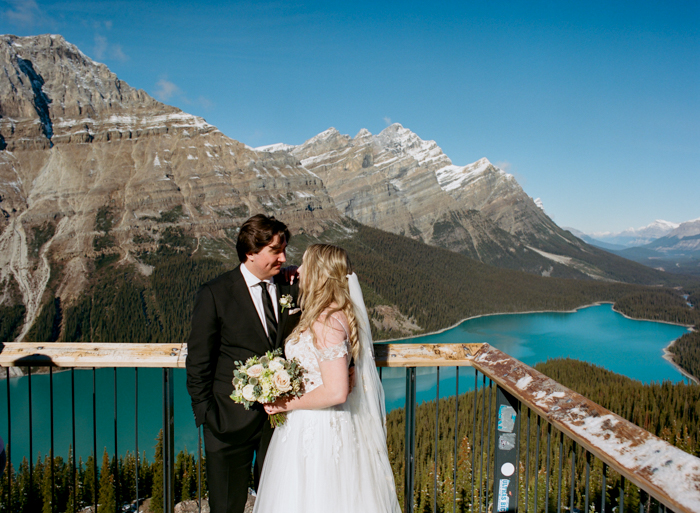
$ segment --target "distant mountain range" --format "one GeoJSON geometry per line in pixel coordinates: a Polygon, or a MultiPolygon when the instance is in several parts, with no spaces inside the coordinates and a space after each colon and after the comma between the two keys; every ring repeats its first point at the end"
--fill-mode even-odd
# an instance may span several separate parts
{"type": "Polygon", "coordinates": [[[647,226],[636,230],[631,228],[616,234],[608,233],[587,235],[569,227],[569,231],[589,244],[596,246],[628,259],[635,261],[656,269],[674,273],[696,275],[700,275],[700,218],[678,224],[659,220],[647,226]]]}
{"type": "Polygon", "coordinates": [[[667,235],[680,226],[680,224],[662,220],[657,220],[646,226],[639,228],[629,228],[621,232],[616,233],[610,232],[598,232],[587,234],[586,236],[601,243],[610,245],[615,249],[623,249],[629,247],[633,247],[646,245],[661,237],[667,235]]]}
{"type": "Polygon", "coordinates": [[[0,188],[0,307],[20,303],[26,310],[25,334],[51,296],[68,306],[90,285],[92,272],[106,257],[135,266],[146,276],[152,271],[144,256],[180,244],[187,238],[195,241],[194,254],[234,262],[233,242],[240,224],[252,214],[262,212],[279,216],[304,240],[332,240],[334,233],[352,234],[360,223],[457,252],[491,265],[540,275],[652,284],[668,283],[666,275],[593,247],[556,225],[511,176],[484,158],[465,166],[455,166],[434,141],[426,141],[397,123],[374,135],[363,129],[352,138],[331,128],[297,146],[282,144],[254,149],[228,137],[202,119],[162,103],[122,81],[103,64],[96,63],[58,35],[24,37],[0,36],[0,188]]]}

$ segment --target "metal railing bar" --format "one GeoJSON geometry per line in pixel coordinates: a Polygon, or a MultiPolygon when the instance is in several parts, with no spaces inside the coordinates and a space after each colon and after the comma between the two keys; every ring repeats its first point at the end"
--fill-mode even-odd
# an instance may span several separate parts
{"type": "Polygon", "coordinates": [[[558,481],[557,504],[557,513],[561,513],[561,498],[562,492],[563,470],[563,434],[559,431],[559,453],[558,474],[559,472],[558,481]]]}
{"type": "Polygon", "coordinates": [[[202,443],[201,439],[202,431],[202,427],[201,424],[198,428],[198,505],[199,513],[201,513],[202,509],[202,448],[202,443]]]}
{"type": "Polygon", "coordinates": [[[116,511],[120,511],[119,502],[119,473],[118,440],[118,429],[117,420],[118,416],[117,403],[117,369],[115,366],[113,369],[114,393],[114,454],[115,464],[114,469],[115,507],[116,511]]]}
{"type": "Polygon", "coordinates": [[[415,466],[415,427],[416,415],[415,408],[416,386],[416,367],[406,367],[406,388],[405,411],[405,456],[404,499],[405,511],[413,511],[413,505],[415,466]]]}
{"type": "MultiPolygon", "coordinates": [[[[519,488],[520,470],[521,457],[520,459],[521,451],[520,449],[522,444],[520,433],[521,420],[518,420],[518,425],[517,434],[518,442],[516,459],[515,470],[515,477],[514,479],[516,484],[515,489],[516,497],[514,502],[517,508],[520,498],[519,488]]],[[[517,418],[522,420],[522,402],[518,400],[517,418]]]]}
{"type": "Polygon", "coordinates": [[[8,366],[6,369],[6,382],[8,427],[6,451],[7,455],[7,468],[8,490],[8,505],[12,506],[12,482],[11,461],[12,463],[11,454],[12,443],[11,432],[12,432],[11,425],[11,402],[10,395],[10,370],[8,366]]]}
{"type": "MultiPolygon", "coordinates": [[[[478,406],[477,398],[478,394],[478,371],[475,370],[474,381],[474,396],[473,419],[473,426],[471,444],[472,451],[471,458],[471,492],[470,509],[473,513],[474,505],[474,486],[475,464],[476,443],[477,421],[477,417],[476,417],[478,406]]],[[[434,512],[437,512],[437,508],[434,508],[434,512]]]]}
{"type": "Polygon", "coordinates": [[[619,493],[619,513],[624,513],[624,507],[625,485],[625,480],[624,476],[621,476],[621,481],[619,493]]]}
{"type": "MultiPolygon", "coordinates": [[[[29,417],[29,452],[30,456],[29,465],[29,490],[33,490],[33,433],[32,398],[32,376],[31,367],[28,367],[28,391],[29,399],[28,397],[29,417]]],[[[34,502],[34,494],[30,492],[29,499],[30,509],[34,502]]]]}
{"type": "Polygon", "coordinates": [[[76,457],[76,429],[75,416],[76,412],[75,403],[75,369],[71,368],[71,397],[72,425],[72,442],[73,446],[72,461],[72,471],[73,477],[72,481],[73,485],[72,493],[73,513],[77,513],[77,489],[78,485],[77,480],[76,457]]]}
{"type": "Polygon", "coordinates": [[[589,496],[590,474],[591,460],[591,456],[590,452],[586,451],[586,462],[585,467],[586,471],[585,484],[585,493],[584,512],[587,513],[589,512],[589,496]]]}
{"type": "Polygon", "coordinates": [[[479,493],[478,497],[479,503],[479,513],[482,513],[483,497],[483,485],[484,449],[483,451],[484,443],[485,413],[485,406],[486,398],[485,394],[486,388],[486,375],[482,374],[482,387],[481,402],[482,406],[481,411],[481,428],[479,449],[480,451],[480,464],[479,487],[479,493]]]}
{"type": "Polygon", "coordinates": [[[534,512],[537,513],[538,509],[537,507],[538,495],[538,488],[540,465],[539,459],[540,435],[540,431],[541,417],[537,416],[536,432],[535,434],[536,438],[535,459],[535,472],[534,495],[534,512]]]}
{"type": "Polygon", "coordinates": [[[437,485],[438,461],[438,452],[439,430],[439,395],[440,373],[440,369],[439,366],[436,370],[436,406],[435,429],[434,452],[433,487],[433,511],[437,512],[437,496],[438,492],[437,485]]]}
{"type": "Polygon", "coordinates": [[[51,512],[55,512],[55,480],[54,457],[54,414],[53,391],[53,368],[49,367],[49,388],[50,422],[50,468],[51,490],[51,512]]]}
{"type": "Polygon", "coordinates": [[[98,477],[97,454],[97,431],[96,424],[97,426],[96,413],[96,368],[93,366],[93,390],[92,388],[93,396],[93,467],[93,476],[94,482],[93,495],[94,511],[97,511],[98,497],[98,477]]]}
{"type": "Polygon", "coordinates": [[[139,456],[138,433],[138,368],[134,368],[135,392],[135,457],[135,490],[136,510],[139,511],[139,456]]]}
{"type": "Polygon", "coordinates": [[[530,426],[531,416],[532,410],[528,409],[526,432],[526,454],[525,477],[525,491],[524,512],[528,513],[529,503],[529,483],[530,461],[530,426]]]}
{"type": "Polygon", "coordinates": [[[163,477],[164,481],[163,486],[164,501],[163,508],[164,513],[173,513],[174,507],[174,392],[173,373],[172,368],[163,368],[163,477]]]}
{"type": "Polygon", "coordinates": [[[549,504],[550,482],[551,460],[551,433],[552,425],[548,422],[547,429],[546,467],[545,480],[545,512],[549,512],[549,504]]]}
{"type": "Polygon", "coordinates": [[[576,458],[575,447],[572,443],[571,456],[571,476],[569,484],[570,484],[570,502],[569,511],[573,512],[574,507],[575,491],[575,485],[574,487],[576,470],[575,464],[576,458]]]}
{"type": "MultiPolygon", "coordinates": [[[[488,394],[489,398],[488,413],[488,422],[487,437],[486,454],[487,462],[486,466],[485,487],[485,510],[488,511],[488,499],[490,464],[491,437],[492,409],[492,401],[494,388],[493,385],[493,381],[489,378],[489,383],[488,394]]],[[[494,444],[495,442],[495,434],[494,436],[494,444]]]]}
{"type": "Polygon", "coordinates": [[[459,391],[459,367],[455,367],[456,382],[455,395],[455,421],[454,444],[454,458],[453,481],[453,511],[456,512],[457,488],[457,478],[458,456],[458,435],[459,391]]]}
{"type": "Polygon", "coordinates": [[[607,463],[603,462],[602,470],[601,485],[601,489],[602,491],[601,496],[601,513],[605,513],[605,509],[606,503],[605,505],[606,491],[606,483],[607,463]]]}

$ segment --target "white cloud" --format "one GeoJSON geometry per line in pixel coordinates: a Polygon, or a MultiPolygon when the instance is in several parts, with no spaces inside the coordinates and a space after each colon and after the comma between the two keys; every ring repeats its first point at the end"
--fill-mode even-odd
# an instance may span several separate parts
{"type": "Polygon", "coordinates": [[[157,89],[153,94],[160,100],[165,102],[172,98],[176,94],[180,95],[180,90],[178,86],[164,78],[161,78],[157,83],[157,89]]]}
{"type": "Polygon", "coordinates": [[[506,161],[500,161],[495,163],[495,166],[508,173],[510,172],[512,168],[512,164],[510,162],[506,161]]]}
{"type": "Polygon", "coordinates": [[[96,59],[103,59],[108,47],[108,42],[106,37],[99,35],[95,35],[94,39],[95,43],[93,50],[93,53],[96,59]]]}
{"type": "Polygon", "coordinates": [[[3,13],[7,20],[17,25],[28,26],[37,24],[42,19],[42,14],[35,0],[8,0],[7,3],[12,7],[3,13]]]}
{"type": "Polygon", "coordinates": [[[105,36],[96,33],[94,40],[93,54],[96,59],[101,60],[105,58],[108,58],[122,62],[129,60],[129,58],[122,49],[121,45],[111,44],[105,36]]]}
{"type": "Polygon", "coordinates": [[[129,60],[129,58],[123,51],[121,45],[112,45],[109,53],[112,58],[121,62],[125,62],[129,60]]]}
{"type": "Polygon", "coordinates": [[[197,101],[198,104],[206,110],[210,110],[214,107],[214,103],[210,100],[204,96],[200,96],[197,101]]]}
{"type": "Polygon", "coordinates": [[[208,111],[215,106],[214,102],[203,96],[200,96],[195,100],[190,99],[181,89],[178,85],[171,81],[164,74],[156,84],[156,88],[152,94],[160,101],[181,107],[186,106],[185,111],[190,106],[198,107],[208,111]]]}
{"type": "Polygon", "coordinates": [[[387,116],[383,118],[383,119],[386,125],[389,126],[392,124],[392,121],[390,117],[387,116]]]}

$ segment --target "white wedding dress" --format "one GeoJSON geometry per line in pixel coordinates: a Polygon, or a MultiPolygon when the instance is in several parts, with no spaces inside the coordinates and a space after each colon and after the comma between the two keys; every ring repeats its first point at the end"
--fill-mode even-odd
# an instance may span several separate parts
{"type": "MultiPolygon", "coordinates": [[[[393,476],[388,457],[385,426],[384,393],[374,363],[367,316],[357,278],[353,273],[349,278],[360,338],[361,349],[356,366],[356,385],[344,404],[320,410],[295,410],[288,413],[286,422],[276,429],[267,452],[253,513],[400,513],[393,476]]],[[[321,351],[315,348],[309,331],[300,334],[298,341],[286,341],[285,352],[287,358],[297,358],[307,371],[306,392],[311,391],[322,383],[319,361],[340,358],[348,354],[347,336],[343,343],[321,351]]]]}

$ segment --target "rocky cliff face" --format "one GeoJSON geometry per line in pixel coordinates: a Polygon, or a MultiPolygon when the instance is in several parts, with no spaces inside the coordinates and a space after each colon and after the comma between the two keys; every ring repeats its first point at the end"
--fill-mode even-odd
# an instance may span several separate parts
{"type": "Polygon", "coordinates": [[[254,212],[273,213],[287,222],[292,229],[319,233],[342,220],[320,178],[302,167],[294,156],[281,153],[259,153],[225,136],[206,121],[159,102],[120,80],[103,65],[93,61],[59,36],[46,35],[34,37],[0,36],[0,148],[0,296],[6,300],[10,275],[16,281],[30,321],[39,307],[53,261],[60,261],[65,270],[59,292],[66,299],[79,292],[86,277],[87,262],[102,252],[117,252],[126,260],[138,249],[156,244],[163,231],[163,213],[170,213],[165,224],[178,227],[195,237],[221,237],[254,212]],[[95,220],[100,208],[109,208],[112,245],[106,249],[94,241],[101,235],[95,220]]]}

